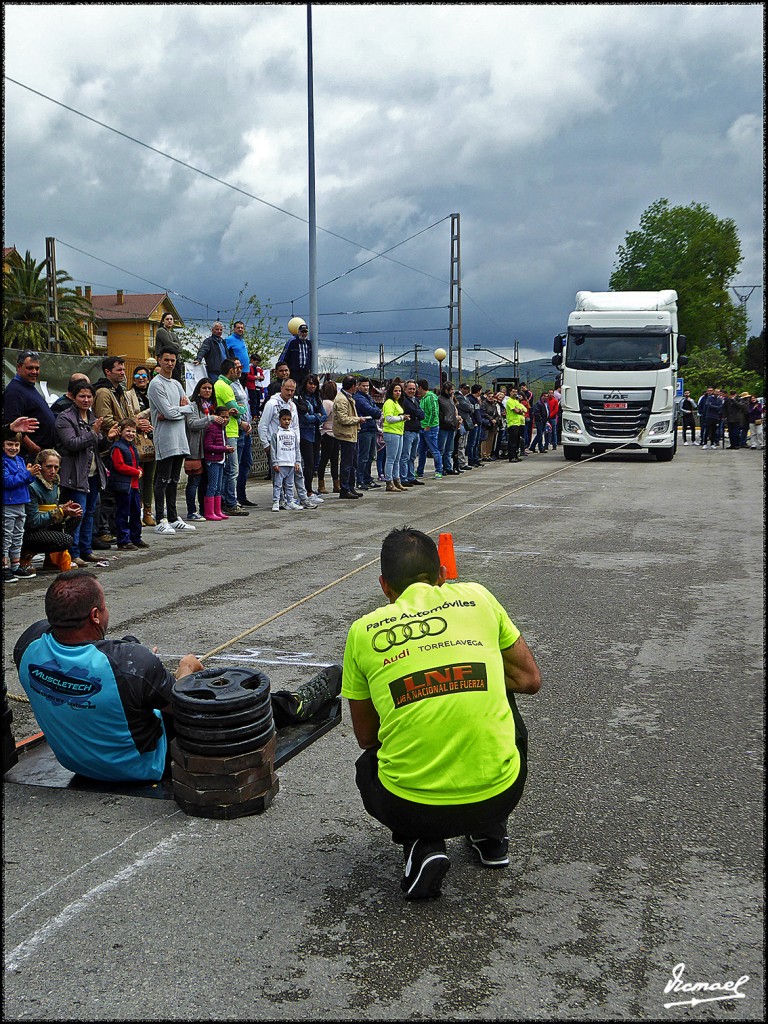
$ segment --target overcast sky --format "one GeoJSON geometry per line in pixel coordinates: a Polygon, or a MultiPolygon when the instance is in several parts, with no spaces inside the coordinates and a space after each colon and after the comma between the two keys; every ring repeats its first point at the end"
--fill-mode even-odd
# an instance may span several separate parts
{"type": "MultiPolygon", "coordinates": [[[[313,8],[318,286],[322,350],[339,349],[341,369],[376,363],[381,343],[389,359],[415,344],[447,347],[451,213],[460,213],[464,366],[474,365],[473,343],[509,355],[517,338],[521,360],[550,356],[552,336],[563,329],[577,289],[607,289],[618,248],[650,203],[664,196],[673,204],[706,203],[717,216],[736,221],[744,257],[738,284],[763,286],[763,5],[325,5],[313,8]],[[382,258],[348,274],[348,270],[419,232],[423,233],[382,258]],[[342,311],[409,310],[337,316],[342,311]]],[[[243,285],[270,302],[283,330],[293,312],[308,320],[306,13],[305,5],[5,5],[5,243],[44,258],[46,236],[57,237],[57,264],[95,292],[168,290],[183,318],[200,318],[205,333],[219,310],[225,319],[243,285]],[[252,199],[35,95],[9,77],[265,201],[252,199]]],[[[763,287],[749,299],[750,334],[761,330],[763,287]]]]}

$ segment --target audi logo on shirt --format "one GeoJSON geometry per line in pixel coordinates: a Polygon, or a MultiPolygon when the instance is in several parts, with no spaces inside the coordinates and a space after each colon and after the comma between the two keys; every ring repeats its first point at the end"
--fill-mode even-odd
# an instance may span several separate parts
{"type": "Polygon", "coordinates": [[[385,653],[395,647],[400,646],[412,640],[418,640],[430,636],[438,636],[447,630],[447,621],[441,617],[432,617],[415,621],[396,624],[390,628],[378,631],[372,638],[372,647],[378,653],[385,653]]]}

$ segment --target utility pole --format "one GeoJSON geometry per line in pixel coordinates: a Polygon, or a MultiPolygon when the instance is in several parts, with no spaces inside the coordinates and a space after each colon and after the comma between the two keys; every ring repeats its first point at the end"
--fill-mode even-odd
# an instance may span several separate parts
{"type": "Polygon", "coordinates": [[[519,385],[519,342],[516,338],[514,341],[513,358],[513,374],[519,385]]]}
{"type": "Polygon", "coordinates": [[[383,374],[385,362],[384,359],[384,346],[382,342],[379,347],[379,381],[382,385],[384,377],[383,374]]]}
{"type": "Polygon", "coordinates": [[[46,277],[48,336],[48,349],[60,354],[60,329],[58,311],[57,278],[55,247],[55,237],[46,237],[46,277]]]}
{"type": "Polygon", "coordinates": [[[460,214],[454,212],[451,216],[451,252],[450,263],[449,336],[448,353],[449,379],[453,379],[453,362],[454,346],[457,350],[458,362],[458,383],[461,383],[462,367],[462,327],[461,304],[461,269],[460,246],[460,214]]]}
{"type": "Polygon", "coordinates": [[[311,372],[317,375],[319,342],[319,324],[317,300],[316,242],[315,156],[314,151],[314,120],[313,75],[312,13],[311,4],[307,4],[307,78],[308,100],[308,183],[309,205],[308,213],[309,225],[309,309],[311,348],[311,372]]]}

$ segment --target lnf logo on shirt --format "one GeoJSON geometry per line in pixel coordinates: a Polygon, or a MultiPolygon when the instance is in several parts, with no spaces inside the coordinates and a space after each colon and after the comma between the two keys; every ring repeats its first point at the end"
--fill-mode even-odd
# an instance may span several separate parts
{"type": "Polygon", "coordinates": [[[487,690],[488,686],[486,665],[482,663],[460,663],[414,673],[389,683],[395,709],[427,698],[478,690],[487,690]]]}
{"type": "Polygon", "coordinates": [[[83,671],[83,678],[68,675],[60,671],[55,664],[36,665],[32,663],[29,667],[29,672],[35,691],[54,703],[60,704],[66,702],[72,707],[89,707],[88,698],[98,693],[102,688],[101,683],[87,678],[87,673],[83,671]]]}

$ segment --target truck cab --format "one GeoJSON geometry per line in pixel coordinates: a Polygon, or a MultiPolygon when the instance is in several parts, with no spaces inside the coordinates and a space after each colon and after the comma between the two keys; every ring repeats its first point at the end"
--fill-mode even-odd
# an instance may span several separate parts
{"type": "Polygon", "coordinates": [[[671,289],[654,292],[576,292],[576,309],[569,315],[567,332],[555,337],[553,364],[561,370],[562,449],[566,459],[578,460],[583,453],[596,453],[618,448],[653,452],[658,461],[670,461],[676,452],[676,381],[678,368],[687,363],[685,338],[678,333],[677,293],[671,289]]]}

